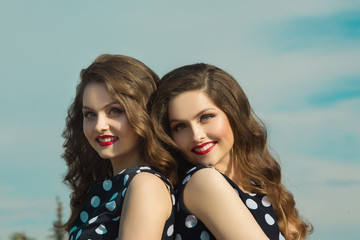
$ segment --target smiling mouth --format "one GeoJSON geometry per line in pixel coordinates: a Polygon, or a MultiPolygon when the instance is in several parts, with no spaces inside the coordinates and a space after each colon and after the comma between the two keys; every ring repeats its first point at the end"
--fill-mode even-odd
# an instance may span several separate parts
{"type": "Polygon", "coordinates": [[[211,151],[215,146],[217,142],[213,141],[215,142],[211,142],[205,143],[199,146],[194,147],[191,151],[196,154],[201,155],[203,155],[211,151]]]}
{"type": "Polygon", "coordinates": [[[102,137],[97,137],[96,140],[100,146],[109,146],[115,143],[118,139],[117,137],[111,136],[100,136],[102,137]]]}

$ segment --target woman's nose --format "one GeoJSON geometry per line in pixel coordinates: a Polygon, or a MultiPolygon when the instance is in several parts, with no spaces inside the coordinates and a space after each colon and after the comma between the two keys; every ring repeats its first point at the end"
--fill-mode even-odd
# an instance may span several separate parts
{"type": "Polygon", "coordinates": [[[194,141],[198,142],[202,141],[205,137],[205,133],[203,129],[201,128],[203,127],[197,126],[192,126],[193,138],[194,141]]]}
{"type": "Polygon", "coordinates": [[[104,132],[108,130],[109,128],[109,127],[106,117],[99,115],[97,118],[96,124],[95,126],[95,130],[99,132],[104,132]]]}

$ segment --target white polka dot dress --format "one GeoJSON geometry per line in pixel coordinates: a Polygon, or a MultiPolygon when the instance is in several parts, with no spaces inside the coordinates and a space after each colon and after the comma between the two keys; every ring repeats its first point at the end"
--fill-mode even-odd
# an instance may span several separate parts
{"type": "MultiPolygon", "coordinates": [[[[166,184],[170,186],[173,202],[175,206],[175,202],[174,191],[169,180],[156,171],[147,166],[139,166],[126,169],[112,178],[96,184],[92,187],[80,213],[75,220],[72,228],[69,233],[69,240],[86,240],[90,239],[94,240],[98,239],[117,240],[119,231],[119,223],[121,216],[122,207],[127,188],[135,175],[141,172],[148,172],[154,174],[163,180],[166,184]]],[[[161,240],[167,240],[174,239],[174,224],[175,218],[174,207],[172,213],[166,222],[161,240]]]]}
{"type": "MultiPolygon", "coordinates": [[[[197,166],[187,171],[183,181],[180,181],[177,191],[177,213],[175,223],[175,240],[212,240],[216,239],[203,223],[186,208],[183,201],[183,192],[187,182],[195,172],[206,167],[204,166],[197,166]]],[[[225,175],[222,174],[227,181],[231,185],[252,214],[257,222],[269,239],[274,240],[284,239],[279,230],[278,224],[271,204],[265,195],[251,193],[251,194],[244,193],[232,180],[225,175]]]]}

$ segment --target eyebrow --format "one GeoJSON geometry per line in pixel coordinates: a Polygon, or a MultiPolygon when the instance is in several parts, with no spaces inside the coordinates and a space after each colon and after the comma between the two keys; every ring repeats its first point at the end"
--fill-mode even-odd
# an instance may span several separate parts
{"type": "MultiPolygon", "coordinates": [[[[215,110],[215,108],[208,108],[201,110],[201,111],[194,115],[191,119],[194,119],[198,117],[204,113],[205,112],[211,110],[215,110]]],[[[169,121],[169,125],[170,124],[174,122],[181,122],[185,120],[176,119],[172,119],[169,121]]]]}
{"type": "MultiPolygon", "coordinates": [[[[114,104],[119,105],[121,105],[119,103],[114,101],[115,102],[111,102],[102,107],[101,109],[104,109],[112,105],[116,105],[114,104]]],[[[84,109],[91,110],[93,109],[85,105],[81,108],[84,109]]]]}

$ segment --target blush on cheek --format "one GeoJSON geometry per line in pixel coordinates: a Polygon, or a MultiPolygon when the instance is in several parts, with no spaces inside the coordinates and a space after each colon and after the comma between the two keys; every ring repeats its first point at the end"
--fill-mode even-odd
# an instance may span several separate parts
{"type": "Polygon", "coordinates": [[[229,122],[225,114],[223,113],[221,117],[221,121],[216,124],[217,125],[212,126],[212,132],[218,136],[219,138],[224,140],[228,142],[232,145],[233,145],[234,139],[233,132],[229,122]]]}

